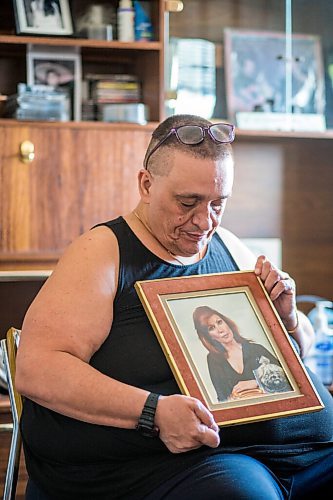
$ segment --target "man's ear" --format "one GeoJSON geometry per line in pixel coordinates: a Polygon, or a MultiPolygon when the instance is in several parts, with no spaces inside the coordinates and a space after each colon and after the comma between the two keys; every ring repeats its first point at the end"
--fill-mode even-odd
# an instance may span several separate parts
{"type": "Polygon", "coordinates": [[[150,190],[152,183],[152,178],[150,173],[146,169],[142,169],[139,171],[138,178],[138,187],[141,199],[145,202],[149,201],[150,195],[150,190]]]}

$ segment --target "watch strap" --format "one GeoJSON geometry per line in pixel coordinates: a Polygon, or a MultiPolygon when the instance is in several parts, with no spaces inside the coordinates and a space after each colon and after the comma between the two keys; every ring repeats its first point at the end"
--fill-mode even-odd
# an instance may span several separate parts
{"type": "Polygon", "coordinates": [[[155,393],[150,393],[147,398],[145,403],[136,428],[141,434],[147,437],[156,437],[159,433],[159,429],[155,425],[155,416],[158,400],[160,395],[155,393]]]}

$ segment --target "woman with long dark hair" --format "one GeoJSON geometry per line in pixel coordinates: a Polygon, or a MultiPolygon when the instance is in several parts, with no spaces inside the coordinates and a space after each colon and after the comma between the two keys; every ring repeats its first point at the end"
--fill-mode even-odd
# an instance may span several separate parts
{"type": "Polygon", "coordinates": [[[254,373],[263,362],[267,360],[275,365],[281,366],[275,356],[262,345],[241,336],[236,323],[226,316],[208,306],[198,306],[193,313],[194,326],[201,341],[208,351],[207,358],[208,367],[211,379],[217,394],[218,401],[223,401],[234,398],[240,397],[250,391],[254,391],[259,389],[254,373]]]}

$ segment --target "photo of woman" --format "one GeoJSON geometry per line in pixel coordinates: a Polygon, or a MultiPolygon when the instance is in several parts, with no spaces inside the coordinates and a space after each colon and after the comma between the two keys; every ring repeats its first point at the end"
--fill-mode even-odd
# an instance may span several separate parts
{"type": "Polygon", "coordinates": [[[157,279],[137,282],[135,286],[158,340],[176,380],[181,393],[198,399],[212,412],[218,425],[225,426],[276,418],[297,413],[316,411],[324,407],[316,393],[291,336],[284,326],[263,286],[253,271],[236,272],[157,279]]]}
{"type": "Polygon", "coordinates": [[[291,387],[278,360],[267,348],[260,344],[244,337],[240,333],[237,325],[233,320],[208,306],[198,306],[193,313],[193,320],[196,331],[201,342],[208,352],[207,357],[208,370],[219,402],[268,393],[290,391],[291,387]]]}
{"type": "Polygon", "coordinates": [[[48,61],[35,59],[34,73],[35,77],[35,83],[40,84],[50,85],[56,88],[58,87],[65,86],[71,82],[74,82],[75,72],[74,61],[48,61]]]}
{"type": "Polygon", "coordinates": [[[37,85],[50,87],[50,91],[63,94],[67,96],[68,108],[68,120],[80,121],[81,117],[81,56],[75,49],[62,47],[61,50],[55,48],[37,47],[33,46],[27,49],[27,83],[32,86],[37,85]]]}
{"type": "Polygon", "coordinates": [[[35,58],[34,62],[34,84],[41,84],[50,86],[59,91],[65,92],[68,96],[70,104],[70,115],[69,119],[74,119],[74,102],[75,98],[74,94],[75,86],[75,61],[47,60],[35,58]]]}

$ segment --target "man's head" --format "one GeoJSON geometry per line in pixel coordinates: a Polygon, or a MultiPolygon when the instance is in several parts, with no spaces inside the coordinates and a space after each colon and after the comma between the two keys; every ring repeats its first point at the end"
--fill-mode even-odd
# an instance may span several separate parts
{"type": "Polygon", "coordinates": [[[160,124],[154,132],[146,156],[144,167],[139,174],[139,185],[141,200],[139,209],[151,231],[163,246],[176,255],[190,257],[205,249],[222,218],[227,199],[231,194],[233,179],[233,160],[231,147],[229,143],[216,142],[213,133],[217,135],[218,139],[230,141],[233,137],[233,126],[222,128],[222,136],[218,130],[207,129],[213,124],[203,118],[190,115],[177,115],[169,118],[160,124]],[[203,129],[190,129],[186,141],[195,135],[195,144],[182,144],[175,133],[179,126],[198,125],[203,129]]]}
{"type": "Polygon", "coordinates": [[[215,160],[224,156],[232,154],[230,144],[234,139],[234,125],[222,123],[214,124],[200,116],[184,114],[172,116],[163,121],[155,130],[152,135],[152,138],[148,146],[144,160],[144,167],[156,175],[167,175],[172,164],[172,156],[175,151],[182,151],[196,158],[210,158],[215,160]]]}

